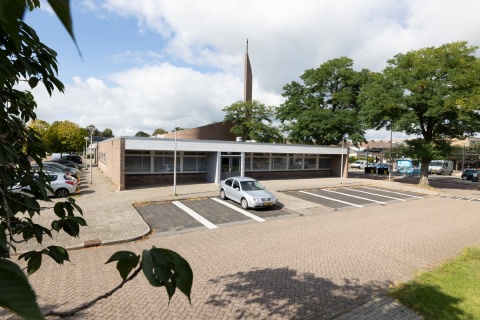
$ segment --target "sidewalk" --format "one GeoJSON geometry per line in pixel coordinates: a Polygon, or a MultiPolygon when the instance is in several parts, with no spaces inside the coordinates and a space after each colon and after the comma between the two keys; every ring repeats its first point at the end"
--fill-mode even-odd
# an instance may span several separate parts
{"type": "MultiPolygon", "coordinates": [[[[180,185],[176,187],[177,196],[173,196],[173,186],[144,188],[122,191],[117,191],[95,166],[92,173],[93,177],[93,184],[88,183],[89,177],[89,172],[84,173],[81,179],[80,192],[74,196],[76,202],[83,210],[88,226],[81,229],[79,238],[73,239],[64,235],[55,236],[55,239],[44,241],[44,246],[55,244],[64,246],[70,249],[101,245],[124,243],[130,243],[135,240],[143,237],[150,232],[150,228],[131,204],[141,202],[175,200],[218,196],[218,184],[210,183],[187,185],[180,185]]],[[[372,291],[371,297],[365,301],[351,301],[343,307],[347,312],[328,319],[398,319],[407,320],[420,319],[417,315],[404,306],[383,295],[383,291],[375,293],[372,291]]],[[[298,189],[362,185],[381,185],[398,189],[411,190],[414,186],[406,184],[396,184],[386,181],[374,181],[361,179],[320,178],[318,179],[284,180],[270,180],[261,182],[270,190],[275,192],[298,189]]],[[[317,213],[331,212],[332,210],[287,195],[283,193],[278,197],[287,210],[300,216],[309,216],[313,218],[317,213]]],[[[49,225],[54,215],[51,209],[45,209],[40,218],[36,222],[45,225],[49,225]]],[[[275,222],[283,227],[278,232],[286,237],[290,230],[289,225],[290,221],[275,222]]],[[[100,249],[84,251],[79,255],[107,255],[100,249]]],[[[19,252],[37,248],[32,243],[18,248],[19,252]]],[[[213,238],[217,234],[231,234],[230,230],[222,230],[211,234],[213,238]]],[[[92,309],[94,317],[101,318],[102,310],[92,309]]],[[[201,236],[202,241],[208,241],[203,238],[204,233],[198,233],[187,236],[193,238],[201,236]]],[[[437,191],[422,190],[423,193],[435,195],[437,191]]],[[[264,225],[271,229],[276,227],[273,223],[264,225]]],[[[229,319],[228,314],[218,318],[229,319]]],[[[53,207],[53,203],[46,203],[48,207],[53,207]]],[[[190,253],[188,257],[195,257],[195,253],[190,253]]],[[[264,262],[253,262],[258,266],[264,262]]],[[[258,224],[253,228],[263,228],[258,224]]],[[[53,199],[53,201],[61,201],[64,199],[53,199]]],[[[340,278],[347,277],[339,273],[340,278]]],[[[162,242],[169,242],[166,237],[162,242]]],[[[339,270],[332,270],[334,275],[339,270]]],[[[185,310],[192,310],[187,305],[185,310]]],[[[114,250],[107,247],[105,251],[114,250]]],[[[153,243],[159,240],[151,239],[153,243]]],[[[338,268],[332,263],[332,268],[338,268]]],[[[318,292],[319,297],[324,293],[318,292]]],[[[309,238],[304,238],[307,243],[309,238]]],[[[285,265],[291,268],[295,266],[285,265]]],[[[132,297],[138,294],[132,293],[132,297]]],[[[295,222],[301,224],[300,220],[295,222]]],[[[194,264],[195,259],[191,258],[194,264]]]]}

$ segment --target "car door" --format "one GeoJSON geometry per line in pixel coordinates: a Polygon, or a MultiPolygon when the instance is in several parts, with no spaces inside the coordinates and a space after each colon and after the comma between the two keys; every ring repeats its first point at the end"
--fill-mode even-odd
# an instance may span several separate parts
{"type": "Polygon", "coordinates": [[[233,179],[232,187],[231,190],[231,194],[229,198],[237,202],[240,202],[241,198],[241,189],[239,181],[235,179],[233,179]]]}

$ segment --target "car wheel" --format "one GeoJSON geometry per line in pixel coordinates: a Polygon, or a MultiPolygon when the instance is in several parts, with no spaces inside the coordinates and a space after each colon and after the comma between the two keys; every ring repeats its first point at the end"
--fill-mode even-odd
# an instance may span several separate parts
{"type": "Polygon", "coordinates": [[[61,189],[57,189],[55,193],[55,196],[61,198],[67,197],[69,196],[69,192],[68,190],[64,188],[59,188],[61,189]]]}
{"type": "Polygon", "coordinates": [[[241,200],[241,205],[243,209],[248,209],[248,203],[247,199],[243,198],[241,200]]]}
{"type": "Polygon", "coordinates": [[[466,176],[462,176],[461,179],[465,181],[467,180],[467,177],[466,176]]]}
{"type": "Polygon", "coordinates": [[[220,193],[220,197],[222,200],[226,200],[227,199],[224,189],[221,189],[220,193]]]}

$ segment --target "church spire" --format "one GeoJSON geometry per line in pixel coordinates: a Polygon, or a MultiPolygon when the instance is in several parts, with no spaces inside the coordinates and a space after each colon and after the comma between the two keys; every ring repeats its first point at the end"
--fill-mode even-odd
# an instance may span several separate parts
{"type": "Polygon", "coordinates": [[[247,38],[246,49],[245,57],[244,76],[244,102],[251,101],[252,99],[252,73],[248,52],[248,40],[247,38]]]}

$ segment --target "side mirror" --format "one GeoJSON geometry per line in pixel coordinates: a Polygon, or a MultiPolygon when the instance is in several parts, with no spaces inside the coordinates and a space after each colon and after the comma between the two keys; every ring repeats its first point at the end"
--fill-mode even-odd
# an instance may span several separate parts
{"type": "Polygon", "coordinates": [[[235,190],[240,191],[240,188],[236,187],[235,190]]]}

